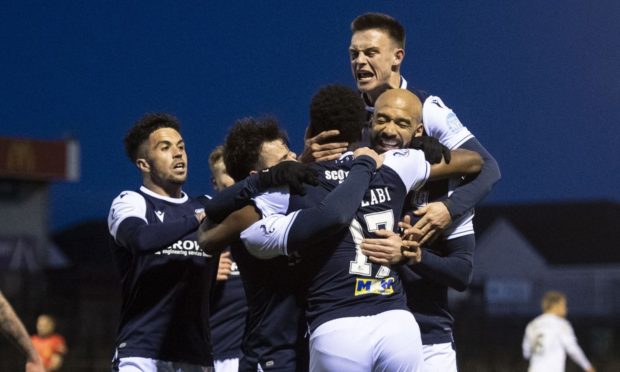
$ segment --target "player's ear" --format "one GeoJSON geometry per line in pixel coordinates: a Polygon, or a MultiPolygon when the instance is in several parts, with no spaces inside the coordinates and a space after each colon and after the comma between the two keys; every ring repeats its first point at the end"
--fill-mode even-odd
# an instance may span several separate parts
{"type": "Polygon", "coordinates": [[[413,137],[421,137],[424,133],[424,128],[423,123],[419,123],[416,129],[415,129],[413,137]]]}
{"type": "Polygon", "coordinates": [[[404,49],[400,48],[396,48],[394,51],[394,55],[393,64],[394,67],[399,66],[400,66],[404,58],[405,54],[405,53],[404,49]]]}
{"type": "Polygon", "coordinates": [[[150,172],[150,166],[146,159],[142,158],[138,158],[137,160],[136,158],[136,166],[143,172],[150,172]]]}

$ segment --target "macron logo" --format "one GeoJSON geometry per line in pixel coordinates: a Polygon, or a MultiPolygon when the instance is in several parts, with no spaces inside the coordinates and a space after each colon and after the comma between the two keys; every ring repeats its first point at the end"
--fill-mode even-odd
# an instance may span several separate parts
{"type": "Polygon", "coordinates": [[[156,215],[161,222],[164,222],[164,212],[162,211],[155,211],[156,215]]]}

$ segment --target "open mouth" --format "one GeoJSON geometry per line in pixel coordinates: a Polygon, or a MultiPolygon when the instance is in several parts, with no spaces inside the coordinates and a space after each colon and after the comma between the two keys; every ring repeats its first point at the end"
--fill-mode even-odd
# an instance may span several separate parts
{"type": "Polygon", "coordinates": [[[379,147],[380,147],[386,151],[388,150],[397,149],[401,149],[401,142],[395,139],[383,139],[378,142],[379,147]]]}
{"type": "Polygon", "coordinates": [[[357,79],[361,81],[370,79],[374,77],[374,75],[372,72],[366,71],[358,71],[357,74],[357,79]]]}
{"type": "Polygon", "coordinates": [[[185,170],[186,166],[186,164],[184,163],[176,163],[173,167],[173,169],[178,170],[185,170]]]}

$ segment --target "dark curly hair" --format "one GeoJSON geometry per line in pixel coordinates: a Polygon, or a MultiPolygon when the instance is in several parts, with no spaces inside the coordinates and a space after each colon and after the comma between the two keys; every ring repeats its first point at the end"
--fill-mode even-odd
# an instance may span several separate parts
{"type": "Polygon", "coordinates": [[[288,138],[286,132],[280,128],[276,119],[270,117],[259,120],[251,117],[247,117],[236,121],[230,129],[225,140],[224,149],[224,162],[228,174],[237,182],[247,177],[250,171],[256,170],[256,166],[259,160],[260,151],[263,143],[282,139],[288,146],[288,138]]]}
{"type": "Polygon", "coordinates": [[[161,128],[171,128],[180,133],[180,123],[178,119],[172,115],[165,113],[147,113],[140,118],[127,133],[124,139],[125,152],[132,162],[135,162],[139,156],[138,152],[142,144],[147,141],[151,133],[161,128]]]}
{"type": "Polygon", "coordinates": [[[328,85],[320,89],[313,97],[310,106],[310,122],[308,130],[308,136],[313,137],[325,130],[338,129],[341,133],[336,137],[329,138],[329,142],[346,142],[353,143],[361,140],[362,129],[367,121],[365,107],[364,103],[359,93],[348,87],[341,85],[328,85]]]}
{"type": "Polygon", "coordinates": [[[406,36],[404,27],[395,19],[388,15],[380,13],[367,13],[362,15],[361,15],[354,19],[351,24],[351,32],[354,33],[360,31],[365,31],[371,29],[379,29],[387,32],[390,38],[397,44],[399,48],[404,48],[406,36]]]}

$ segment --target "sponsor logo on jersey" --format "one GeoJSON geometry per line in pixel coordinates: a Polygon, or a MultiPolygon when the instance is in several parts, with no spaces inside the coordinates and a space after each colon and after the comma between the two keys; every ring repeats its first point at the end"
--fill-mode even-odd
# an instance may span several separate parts
{"type": "Polygon", "coordinates": [[[349,172],[341,169],[337,170],[325,170],[324,172],[324,176],[326,180],[336,180],[340,183],[342,183],[347,176],[348,176],[349,172]]]}
{"type": "Polygon", "coordinates": [[[164,216],[165,212],[161,211],[155,211],[155,213],[157,217],[160,221],[160,222],[164,222],[164,216]]]}
{"type": "Polygon", "coordinates": [[[180,240],[175,243],[171,245],[166,248],[155,253],[155,255],[174,255],[191,256],[208,257],[212,257],[201,250],[199,246],[197,241],[193,240],[180,240]]]}
{"type": "Polygon", "coordinates": [[[367,295],[368,294],[390,295],[394,293],[394,287],[393,289],[394,280],[393,276],[388,278],[378,279],[356,278],[355,291],[355,296],[367,295]]]}
{"type": "Polygon", "coordinates": [[[463,126],[456,115],[457,114],[451,113],[447,116],[447,125],[449,129],[452,133],[455,133],[459,131],[463,126]]]}

